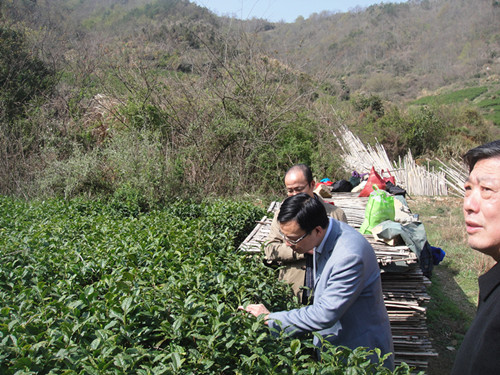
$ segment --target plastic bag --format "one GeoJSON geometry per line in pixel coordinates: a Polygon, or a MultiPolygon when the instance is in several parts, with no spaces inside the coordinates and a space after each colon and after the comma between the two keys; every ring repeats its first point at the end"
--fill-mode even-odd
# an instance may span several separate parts
{"type": "Polygon", "coordinates": [[[404,197],[405,197],[407,193],[406,190],[400,187],[393,184],[389,181],[387,182],[386,183],[386,191],[393,195],[401,195],[404,197]]]}
{"type": "Polygon", "coordinates": [[[389,220],[393,221],[395,217],[394,201],[394,197],[388,194],[385,190],[379,189],[377,185],[372,186],[373,191],[370,195],[365,211],[365,218],[359,230],[361,234],[371,234],[371,229],[384,221],[389,220]]]}
{"type": "Polygon", "coordinates": [[[394,185],[396,185],[395,178],[396,177],[392,176],[389,170],[386,171],[385,172],[383,168],[381,171],[381,176],[385,183],[390,182],[394,185]],[[387,173],[389,177],[384,177],[384,174],[387,173]]]}
{"type": "Polygon", "coordinates": [[[350,182],[353,188],[359,185],[361,181],[362,177],[357,171],[353,171],[351,177],[349,178],[349,182],[350,182]]]}
{"type": "Polygon", "coordinates": [[[349,192],[351,191],[353,187],[351,183],[348,181],[344,179],[343,179],[336,181],[332,186],[332,192],[349,192]]]}
{"type": "Polygon", "coordinates": [[[373,185],[375,185],[382,190],[385,190],[385,182],[382,177],[378,174],[376,170],[372,167],[366,184],[364,188],[360,191],[359,197],[368,197],[373,190],[373,185]]]}

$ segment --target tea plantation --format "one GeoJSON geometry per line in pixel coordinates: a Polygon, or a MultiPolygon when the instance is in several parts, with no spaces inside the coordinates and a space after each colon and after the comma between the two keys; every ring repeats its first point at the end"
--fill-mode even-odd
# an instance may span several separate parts
{"type": "MultiPolygon", "coordinates": [[[[249,203],[215,200],[199,204],[182,201],[173,202],[164,209],[146,212],[134,211],[113,202],[78,200],[25,201],[0,196],[0,374],[340,374],[391,373],[378,365],[367,363],[364,350],[351,351],[328,347],[320,362],[316,360],[310,339],[272,338],[261,320],[250,317],[236,308],[240,305],[261,302],[275,310],[295,307],[288,287],[277,282],[273,270],[264,266],[259,256],[248,256],[235,249],[265,212],[249,203]]],[[[399,374],[411,373],[406,365],[395,370],[399,374]]]]}

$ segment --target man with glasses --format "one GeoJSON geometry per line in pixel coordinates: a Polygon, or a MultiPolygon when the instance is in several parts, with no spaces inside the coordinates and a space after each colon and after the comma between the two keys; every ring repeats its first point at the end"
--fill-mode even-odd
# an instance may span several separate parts
{"type": "MultiPolygon", "coordinates": [[[[328,217],[323,204],[316,198],[303,193],[288,198],[283,202],[277,219],[283,239],[295,253],[304,254],[312,251],[314,259],[314,299],[313,304],[297,309],[272,313],[262,304],[253,304],[240,308],[256,316],[264,315],[264,321],[275,332],[282,330],[296,336],[312,332],[317,332],[334,345],[341,345],[353,349],[360,347],[371,349],[379,348],[382,355],[394,352],[389,320],[383,298],[380,271],[374,250],[362,235],[351,226],[328,217]]],[[[394,369],[394,360],[391,354],[383,365],[390,369],[394,369]]],[[[320,347],[320,340],[314,336],[314,343],[320,347]]],[[[371,360],[378,363],[378,359],[374,355],[371,360]]]]}
{"type": "MultiPolygon", "coordinates": [[[[312,281],[312,254],[301,254],[294,252],[290,246],[286,243],[280,233],[279,226],[277,219],[279,213],[275,213],[264,249],[267,263],[280,266],[278,279],[291,284],[294,293],[304,305],[311,302],[311,297],[309,292],[312,281]]],[[[284,181],[288,197],[293,196],[300,193],[304,193],[312,197],[316,196],[319,201],[323,204],[328,215],[333,218],[347,223],[347,219],[345,213],[339,208],[322,200],[314,194],[315,183],[310,168],[304,164],[296,164],[289,169],[285,175],[284,181]]],[[[301,239],[296,240],[298,243],[301,239]]]]}

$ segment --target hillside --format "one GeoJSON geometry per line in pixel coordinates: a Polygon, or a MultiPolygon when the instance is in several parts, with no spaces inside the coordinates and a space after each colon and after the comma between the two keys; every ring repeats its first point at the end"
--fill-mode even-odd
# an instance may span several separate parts
{"type": "MultiPolygon", "coordinates": [[[[338,14],[326,12],[314,14],[308,19],[299,18],[293,23],[273,23],[257,19],[246,21],[216,17],[208,11],[186,1],[176,2],[162,1],[146,3],[127,1],[117,6],[110,2],[87,7],[86,17],[81,16],[80,22],[88,29],[101,28],[118,43],[126,38],[131,43],[146,40],[149,50],[162,51],[163,55],[143,53],[144,59],[172,61],[172,55],[176,56],[175,63],[190,67],[195,63],[203,65],[211,64],[212,57],[207,57],[206,49],[218,51],[222,47],[214,41],[222,34],[246,32],[253,39],[252,44],[264,53],[294,69],[313,75],[320,80],[328,82],[339,97],[347,92],[380,95],[383,99],[395,102],[410,101],[446,88],[450,91],[471,86],[488,86],[490,92],[496,92],[500,82],[500,5],[497,1],[483,0],[472,3],[462,0],[425,0],[395,4],[387,3],[338,14]],[[137,34],[138,28],[142,28],[143,36],[137,34]],[[166,56],[164,52],[173,52],[166,56]]],[[[500,125],[497,115],[489,115],[489,119],[500,125]]],[[[228,41],[219,39],[222,44],[228,41]]]]}
{"type": "Polygon", "coordinates": [[[500,70],[500,5],[496,1],[482,0],[473,2],[460,0],[424,0],[395,4],[391,3],[376,5],[354,12],[339,14],[316,14],[305,20],[301,19],[292,24],[282,24],[262,36],[266,44],[282,58],[295,62],[309,71],[321,72],[330,76],[342,77],[351,89],[377,93],[392,100],[417,97],[429,91],[453,84],[466,85],[470,82],[498,82],[500,70]]]}
{"type": "Polygon", "coordinates": [[[500,34],[497,2],[483,0],[473,4],[458,0],[415,1],[399,4],[383,4],[340,14],[322,13],[288,24],[256,19],[245,21],[217,16],[187,0],[129,0],[111,1],[40,0],[0,2],[0,82],[2,103],[0,112],[0,192],[28,196],[45,194],[69,197],[77,195],[123,194],[145,206],[161,202],[173,195],[199,196],[206,194],[281,194],[281,173],[293,162],[309,163],[319,176],[338,179],[348,176],[337,141],[337,132],[345,125],[367,143],[380,142],[394,159],[411,151],[416,158],[456,158],[468,148],[498,135],[498,110],[500,34]],[[482,91],[474,100],[457,94],[466,87],[482,91]],[[451,95],[454,101],[440,102],[439,95],[451,95]]]}
{"type": "Polygon", "coordinates": [[[57,40],[45,40],[45,45],[54,49],[72,49],[83,43],[89,45],[97,43],[111,50],[133,47],[129,52],[139,59],[146,59],[161,64],[175,55],[182,60],[191,60],[208,63],[206,47],[221,48],[212,44],[217,36],[245,31],[259,49],[287,65],[304,72],[340,82],[352,92],[365,92],[380,95],[385,99],[395,101],[414,99],[445,86],[455,85],[462,86],[498,83],[500,78],[500,6],[497,1],[483,0],[472,2],[461,0],[416,0],[398,4],[388,3],[357,9],[347,13],[316,13],[307,19],[300,17],[293,23],[273,23],[256,19],[244,21],[215,16],[208,10],[186,0],[116,0],[79,2],[64,0],[30,3],[14,2],[15,7],[4,5],[4,14],[19,21],[28,22],[34,27],[44,27],[57,31],[57,40]]]}

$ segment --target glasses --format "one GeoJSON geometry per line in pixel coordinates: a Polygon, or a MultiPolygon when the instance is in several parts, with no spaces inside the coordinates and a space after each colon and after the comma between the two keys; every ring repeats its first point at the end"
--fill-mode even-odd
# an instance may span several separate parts
{"type": "Polygon", "coordinates": [[[301,187],[289,188],[286,189],[288,194],[299,193],[303,192],[306,188],[309,185],[305,185],[301,187]]]}
{"type": "Polygon", "coordinates": [[[307,236],[311,233],[311,231],[307,232],[303,235],[297,239],[295,240],[290,239],[280,231],[279,232],[282,237],[283,238],[285,242],[289,243],[292,245],[296,245],[301,241],[307,236]]]}

